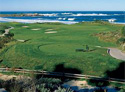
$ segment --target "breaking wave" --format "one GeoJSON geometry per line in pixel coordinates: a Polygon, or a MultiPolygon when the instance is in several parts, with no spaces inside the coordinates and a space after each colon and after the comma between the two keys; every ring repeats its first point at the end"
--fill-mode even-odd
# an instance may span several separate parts
{"type": "Polygon", "coordinates": [[[49,16],[49,17],[53,16],[57,16],[59,14],[55,13],[51,13],[53,14],[38,14],[41,16],[49,16]]]}
{"type": "Polygon", "coordinates": [[[74,24],[79,22],[71,21],[66,21],[52,20],[46,20],[32,19],[18,19],[4,18],[0,17],[0,22],[15,22],[28,23],[40,23],[53,22],[57,22],[67,24],[74,24]]]}
{"type": "Polygon", "coordinates": [[[66,20],[66,18],[58,18],[58,20],[66,20]]]}
{"type": "Polygon", "coordinates": [[[100,14],[102,13],[98,14],[95,13],[91,14],[84,14],[80,13],[78,14],[72,14],[72,16],[108,16],[121,15],[125,15],[123,14],[100,14]]]}
{"type": "Polygon", "coordinates": [[[68,18],[69,21],[71,21],[75,20],[75,18],[68,18]]]}
{"type": "Polygon", "coordinates": [[[73,16],[108,16],[108,14],[73,14],[73,16]]]}
{"type": "Polygon", "coordinates": [[[61,13],[64,15],[69,15],[73,13],[71,13],[61,13]]]}

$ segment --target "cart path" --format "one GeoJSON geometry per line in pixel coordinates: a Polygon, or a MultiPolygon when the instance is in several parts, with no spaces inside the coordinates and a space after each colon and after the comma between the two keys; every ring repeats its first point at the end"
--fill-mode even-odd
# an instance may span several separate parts
{"type": "Polygon", "coordinates": [[[7,34],[9,34],[9,31],[12,29],[14,29],[14,27],[10,27],[12,28],[5,29],[5,33],[4,33],[1,35],[0,36],[2,37],[6,35],[7,34]]]}
{"type": "Polygon", "coordinates": [[[116,48],[108,48],[109,51],[108,51],[111,56],[117,59],[121,60],[125,60],[125,53],[124,53],[120,50],[116,48]]]}

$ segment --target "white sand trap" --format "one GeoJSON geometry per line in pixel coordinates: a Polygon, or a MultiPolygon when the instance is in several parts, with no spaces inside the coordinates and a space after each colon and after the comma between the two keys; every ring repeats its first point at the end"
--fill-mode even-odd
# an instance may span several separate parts
{"type": "Polygon", "coordinates": [[[30,27],[28,26],[21,26],[25,28],[30,27]]]}
{"type": "Polygon", "coordinates": [[[57,31],[51,31],[49,32],[44,32],[48,34],[51,33],[57,33],[57,31]]]}
{"type": "Polygon", "coordinates": [[[35,28],[37,29],[30,29],[36,31],[41,29],[39,28],[35,28]]]}
{"type": "Polygon", "coordinates": [[[18,40],[20,39],[16,40],[20,42],[25,42],[25,40],[18,40]]]}

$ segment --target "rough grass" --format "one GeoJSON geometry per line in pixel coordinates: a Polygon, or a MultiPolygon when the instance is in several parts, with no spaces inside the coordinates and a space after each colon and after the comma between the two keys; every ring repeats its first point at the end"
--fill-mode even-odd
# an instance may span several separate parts
{"type": "Polygon", "coordinates": [[[16,29],[11,30],[12,33],[14,33],[14,39],[27,40],[29,41],[25,42],[26,43],[17,42],[13,45],[9,45],[1,51],[0,56],[3,60],[3,61],[0,65],[2,65],[12,67],[20,67],[30,69],[36,69],[36,67],[40,67],[41,70],[53,71],[55,69],[56,65],[64,63],[63,64],[68,68],[75,68],[81,70],[83,74],[96,75],[103,76],[105,71],[108,70],[115,69],[120,61],[115,59],[108,55],[106,49],[101,48],[97,48],[94,46],[111,47],[117,47],[117,45],[116,44],[112,42],[108,42],[99,40],[96,36],[92,35],[97,33],[104,32],[112,32],[118,30],[123,26],[121,25],[102,24],[98,23],[85,23],[69,25],[53,23],[37,24],[31,24],[11,23],[6,23],[4,24],[12,26],[16,29]],[[77,52],[74,50],[79,49],[86,49],[85,45],[88,45],[92,51],[88,52],[77,52]],[[53,29],[53,31],[57,31],[57,33],[55,34],[45,34],[46,30],[50,30],[48,29],[53,29]],[[21,26],[30,26],[26,28],[25,28],[21,26]],[[33,30],[31,29],[36,29],[39,28],[40,30],[33,30]]]}

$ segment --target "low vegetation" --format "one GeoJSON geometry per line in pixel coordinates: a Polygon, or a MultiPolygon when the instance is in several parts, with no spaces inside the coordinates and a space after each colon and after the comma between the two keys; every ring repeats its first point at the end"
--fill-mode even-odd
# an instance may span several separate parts
{"type": "Polygon", "coordinates": [[[4,30],[8,28],[9,27],[3,24],[0,24],[0,34],[2,34],[6,31],[4,30]]]}
{"type": "Polygon", "coordinates": [[[98,38],[99,37],[100,40],[103,40],[107,42],[113,42],[119,45],[119,46],[124,52],[125,48],[125,27],[124,25],[121,29],[111,32],[103,32],[95,34],[98,38]]]}
{"type": "Polygon", "coordinates": [[[5,33],[5,29],[8,29],[9,27],[9,26],[2,24],[0,24],[0,45],[0,49],[5,46],[6,43],[10,42],[13,38],[14,34],[10,32],[7,34],[4,35],[6,36],[1,36],[1,35],[5,33]]]}
{"type": "Polygon", "coordinates": [[[0,80],[0,88],[4,88],[9,92],[74,92],[70,89],[66,89],[61,87],[62,81],[60,79],[50,78],[43,78],[37,79],[25,77],[24,76],[18,79],[13,79],[6,81],[0,80]]]}
{"type": "Polygon", "coordinates": [[[120,39],[118,39],[118,43],[121,45],[121,49],[125,51],[125,25],[121,30],[121,35],[122,35],[120,39]]]}
{"type": "MultiPolygon", "coordinates": [[[[5,80],[0,80],[0,88],[2,88],[6,89],[7,92],[75,92],[74,90],[69,87],[70,88],[64,88],[66,87],[62,86],[65,81],[67,80],[63,81],[61,79],[55,78],[44,78],[46,77],[37,78],[37,79],[34,77],[30,78],[32,77],[21,76],[17,76],[19,77],[16,77],[12,79],[4,81],[5,80]]],[[[83,85],[82,88],[83,91],[88,89],[89,92],[90,90],[94,92],[107,92],[108,88],[112,88],[115,89],[120,92],[123,92],[124,90],[125,89],[123,84],[119,83],[111,83],[107,81],[102,80],[90,79],[84,79],[88,82],[86,83],[92,88],[87,88],[86,85],[83,85]]],[[[66,84],[69,85],[71,84],[66,84]]]]}

